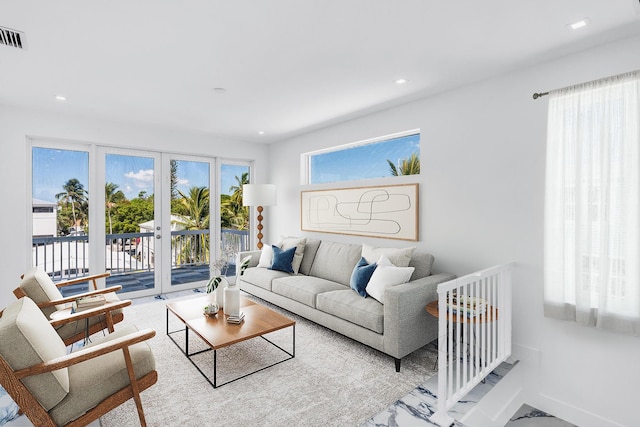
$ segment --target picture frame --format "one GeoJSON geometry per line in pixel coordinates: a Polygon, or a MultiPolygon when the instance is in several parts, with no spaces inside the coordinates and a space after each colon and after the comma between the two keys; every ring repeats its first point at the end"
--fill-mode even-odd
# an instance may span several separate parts
{"type": "Polygon", "coordinates": [[[370,186],[301,191],[301,230],[306,231],[373,237],[402,240],[417,241],[419,236],[419,183],[378,186],[370,186]]]}

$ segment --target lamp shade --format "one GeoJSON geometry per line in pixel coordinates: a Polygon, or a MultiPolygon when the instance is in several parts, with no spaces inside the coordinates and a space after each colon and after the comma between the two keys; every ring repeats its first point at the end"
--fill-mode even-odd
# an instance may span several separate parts
{"type": "Polygon", "coordinates": [[[243,184],[243,206],[271,206],[276,204],[276,186],[273,184],[243,184]]]}

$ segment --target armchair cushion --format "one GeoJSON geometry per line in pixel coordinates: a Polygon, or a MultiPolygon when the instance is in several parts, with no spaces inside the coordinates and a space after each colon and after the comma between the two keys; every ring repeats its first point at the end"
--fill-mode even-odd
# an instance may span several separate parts
{"type": "MultiPolygon", "coordinates": [[[[68,394],[61,402],[49,411],[50,415],[58,425],[63,425],[76,417],[78,413],[87,408],[93,407],[106,398],[130,384],[126,363],[122,351],[118,350],[77,364],[68,368],[70,385],[68,394]]],[[[145,341],[129,347],[135,375],[137,379],[155,370],[155,360],[150,347],[145,341]]],[[[137,327],[131,325],[122,328],[108,335],[94,340],[87,348],[111,341],[137,331],[137,327]]]]}
{"type": "MultiPolygon", "coordinates": [[[[27,296],[37,304],[54,300],[62,299],[63,296],[46,272],[42,268],[34,267],[24,274],[20,287],[26,296],[27,296]]],[[[64,305],[54,306],[41,309],[47,318],[56,310],[64,308],[64,305]]]]}
{"type": "MultiPolygon", "coordinates": [[[[30,298],[21,298],[5,309],[0,321],[0,353],[13,370],[17,370],[25,368],[66,355],[66,347],[62,340],[52,327],[37,305],[30,298]]],[[[63,400],[69,391],[70,387],[68,368],[55,371],[35,376],[27,377],[23,380],[24,384],[47,411],[63,400]]]]}

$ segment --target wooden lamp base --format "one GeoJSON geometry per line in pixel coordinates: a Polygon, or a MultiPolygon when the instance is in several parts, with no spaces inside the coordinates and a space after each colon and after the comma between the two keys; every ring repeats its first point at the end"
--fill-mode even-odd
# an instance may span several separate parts
{"type": "Polygon", "coordinates": [[[261,206],[257,206],[258,215],[257,217],[258,223],[257,228],[258,232],[257,237],[258,238],[257,247],[260,251],[261,250],[263,246],[262,239],[264,237],[262,233],[263,225],[262,226],[263,215],[262,217],[263,207],[261,206]]]}

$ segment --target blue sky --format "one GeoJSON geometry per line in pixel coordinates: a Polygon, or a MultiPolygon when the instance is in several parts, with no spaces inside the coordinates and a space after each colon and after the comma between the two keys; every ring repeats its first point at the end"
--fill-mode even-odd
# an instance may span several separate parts
{"type": "MultiPolygon", "coordinates": [[[[88,153],[83,151],[62,150],[37,147],[33,149],[33,198],[52,202],[56,202],[55,194],[61,193],[63,185],[71,178],[76,178],[88,189],[89,176],[88,163],[88,153]]],[[[147,195],[154,194],[153,181],[153,158],[108,154],[105,160],[105,168],[106,182],[116,183],[129,199],[136,198],[141,191],[146,191],[147,195]]],[[[178,189],[186,194],[192,186],[208,186],[209,181],[209,164],[204,162],[184,161],[178,161],[178,189]]],[[[223,164],[222,168],[221,191],[227,194],[230,187],[236,184],[235,175],[240,177],[243,172],[248,172],[248,166],[242,166],[223,164]]]]}
{"type": "Polygon", "coordinates": [[[371,144],[362,145],[330,152],[313,155],[311,162],[311,182],[315,184],[390,176],[390,169],[387,159],[397,164],[401,160],[409,157],[414,152],[420,153],[420,134],[415,134],[371,144]]]}

